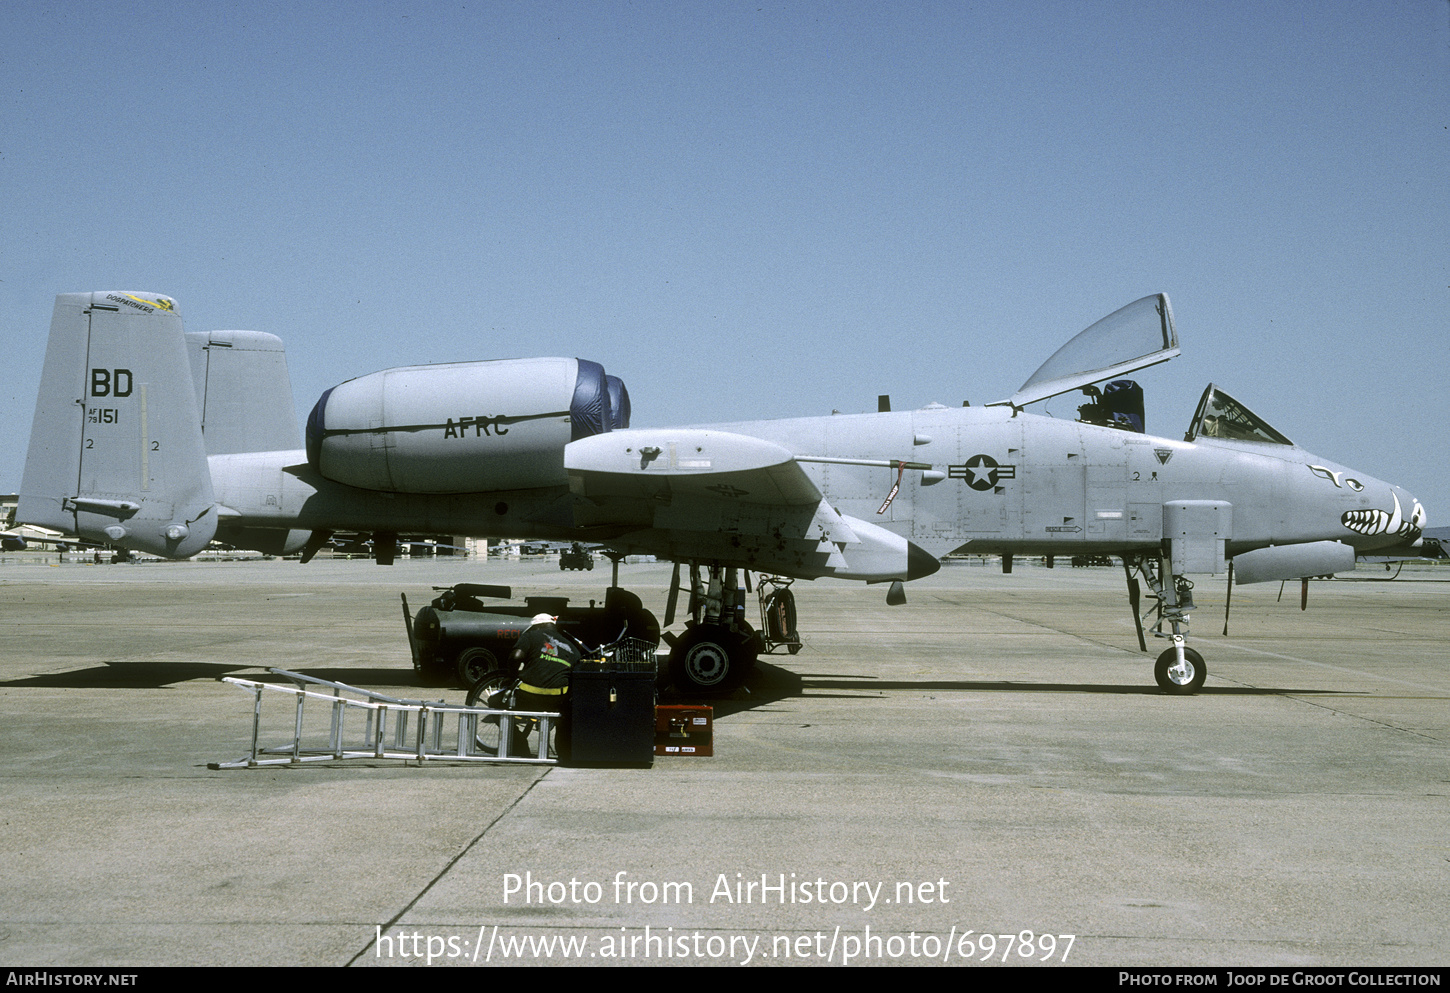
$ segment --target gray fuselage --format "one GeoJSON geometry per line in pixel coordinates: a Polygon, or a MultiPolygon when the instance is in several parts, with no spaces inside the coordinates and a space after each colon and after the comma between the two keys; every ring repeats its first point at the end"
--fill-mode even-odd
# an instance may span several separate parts
{"type": "MultiPolygon", "coordinates": [[[[1341,523],[1347,511],[1410,513],[1415,498],[1397,487],[1312,455],[1296,446],[1212,438],[1183,441],[1026,413],[1005,406],[956,408],[933,406],[920,410],[709,425],[709,429],[762,438],[801,456],[930,464],[930,470],[803,461],[802,467],[837,513],[877,524],[938,557],[959,549],[975,552],[1062,555],[1152,550],[1163,543],[1163,505],[1173,501],[1219,501],[1233,507],[1227,555],[1270,545],[1338,539],[1361,551],[1395,543],[1394,534],[1362,534],[1341,523]]],[[[439,495],[368,491],[322,479],[308,466],[303,451],[214,456],[209,461],[218,502],[236,514],[228,525],[270,528],[411,531],[487,536],[565,539],[579,537],[568,487],[439,495]]],[[[649,528],[618,526],[588,534],[640,553],[670,554],[668,537],[649,528]]]]}

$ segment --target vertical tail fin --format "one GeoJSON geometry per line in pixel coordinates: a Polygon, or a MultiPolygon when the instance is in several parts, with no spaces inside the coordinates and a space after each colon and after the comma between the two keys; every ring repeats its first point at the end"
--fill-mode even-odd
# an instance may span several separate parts
{"type": "Polygon", "coordinates": [[[186,339],[207,455],[302,449],[283,342],[275,335],[254,331],[233,330],[186,333],[186,339]]]}
{"type": "Polygon", "coordinates": [[[206,547],[216,531],[217,515],[181,318],[173,300],[153,293],[100,292],[57,296],[16,519],[70,532],[85,538],[170,557],[187,557],[206,547]]]}

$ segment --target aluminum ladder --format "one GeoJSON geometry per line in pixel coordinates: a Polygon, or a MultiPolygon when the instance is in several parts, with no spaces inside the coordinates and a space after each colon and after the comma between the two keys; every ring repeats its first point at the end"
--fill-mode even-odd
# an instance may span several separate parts
{"type": "Polygon", "coordinates": [[[282,669],[270,667],[269,672],[293,682],[293,687],[232,677],[222,679],[254,696],[250,752],[234,762],[207,763],[210,770],[360,759],[377,760],[472,762],[547,765],[558,764],[545,747],[541,757],[510,754],[515,724],[537,721],[539,742],[548,742],[559,719],[558,713],[502,710],[394,697],[282,669]],[[267,747],[260,746],[263,698],[279,696],[294,698],[293,736],[289,743],[267,747]],[[456,734],[449,732],[445,742],[444,727],[455,724],[456,734]],[[327,710],[325,722],[315,716],[319,708],[327,710]]]}

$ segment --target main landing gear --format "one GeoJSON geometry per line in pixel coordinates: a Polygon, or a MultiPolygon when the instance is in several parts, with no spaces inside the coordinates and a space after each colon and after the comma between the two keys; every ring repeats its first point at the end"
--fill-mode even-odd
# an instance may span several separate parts
{"type": "Polygon", "coordinates": [[[1204,684],[1208,670],[1200,653],[1184,644],[1189,628],[1189,612],[1195,608],[1192,598],[1192,583],[1184,576],[1170,574],[1165,559],[1145,556],[1124,556],[1123,560],[1128,586],[1130,604],[1135,620],[1141,650],[1147,651],[1139,605],[1139,585],[1133,571],[1139,572],[1147,583],[1157,601],[1157,619],[1152,629],[1154,636],[1171,640],[1171,645],[1158,656],[1154,668],[1155,681],[1166,694],[1185,695],[1196,693],[1204,684]],[[1166,622],[1171,631],[1163,630],[1166,622]]]}
{"type": "MultiPolygon", "coordinates": [[[[755,666],[758,655],[767,648],[766,640],[748,624],[744,615],[745,589],[740,588],[738,571],[735,567],[708,566],[703,577],[700,565],[690,565],[690,584],[688,610],[691,615],[686,631],[677,636],[667,634],[664,639],[670,644],[669,671],[671,680],[681,693],[718,694],[729,692],[742,684],[755,666]]],[[[677,564],[673,575],[665,619],[666,627],[673,622],[680,588],[680,568],[677,564]]]]}

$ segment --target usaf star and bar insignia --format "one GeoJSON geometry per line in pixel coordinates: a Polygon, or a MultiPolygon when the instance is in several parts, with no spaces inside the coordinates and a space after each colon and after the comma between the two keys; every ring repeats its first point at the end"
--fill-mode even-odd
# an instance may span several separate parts
{"type": "Polygon", "coordinates": [[[962,479],[973,489],[981,491],[992,490],[1002,479],[1016,479],[1016,465],[1000,465],[996,460],[985,454],[971,456],[963,465],[948,465],[948,478],[962,479]]]}

